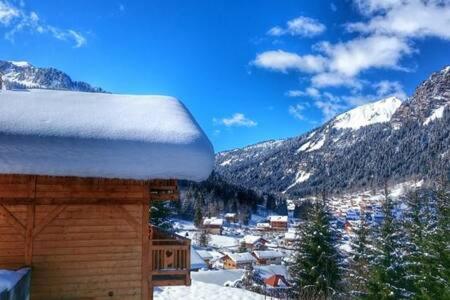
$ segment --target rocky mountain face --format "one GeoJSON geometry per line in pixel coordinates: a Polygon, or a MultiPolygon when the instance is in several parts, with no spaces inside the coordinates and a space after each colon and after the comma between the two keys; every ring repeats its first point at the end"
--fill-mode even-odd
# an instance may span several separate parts
{"type": "Polygon", "coordinates": [[[39,68],[34,66],[27,62],[3,61],[0,60],[0,72],[2,76],[4,86],[8,89],[39,88],[64,90],[68,90],[88,92],[105,92],[103,89],[89,85],[88,83],[73,80],[65,73],[53,68],[39,68]]]}
{"type": "Polygon", "coordinates": [[[392,97],[358,107],[336,117],[317,129],[300,136],[284,140],[273,140],[242,148],[216,154],[216,172],[228,182],[264,192],[270,192],[288,196],[307,196],[324,189],[334,193],[354,188],[367,188],[378,186],[387,180],[400,181],[415,178],[427,178],[445,175],[449,177],[450,163],[450,67],[446,67],[423,82],[409,100],[402,103],[399,99],[392,97]]]}

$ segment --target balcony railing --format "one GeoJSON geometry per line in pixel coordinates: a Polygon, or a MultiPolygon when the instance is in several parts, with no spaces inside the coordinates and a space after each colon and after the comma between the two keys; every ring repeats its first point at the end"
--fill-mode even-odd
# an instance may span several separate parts
{"type": "Polygon", "coordinates": [[[150,226],[149,231],[150,270],[150,274],[153,286],[190,285],[191,281],[190,276],[190,250],[191,240],[164,231],[154,226],[150,226]]]}

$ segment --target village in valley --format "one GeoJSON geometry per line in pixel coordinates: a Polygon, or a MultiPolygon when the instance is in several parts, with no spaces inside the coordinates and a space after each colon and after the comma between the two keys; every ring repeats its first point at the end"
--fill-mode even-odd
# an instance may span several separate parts
{"type": "MultiPolygon", "coordinates": [[[[304,221],[298,214],[298,207],[306,203],[314,202],[316,197],[294,200],[290,199],[286,201],[288,215],[279,215],[269,212],[264,206],[259,205],[247,225],[243,224],[237,213],[227,212],[214,216],[202,218],[201,223],[196,226],[192,221],[181,220],[176,218],[172,220],[173,229],[177,235],[191,240],[191,276],[193,285],[202,284],[203,289],[218,287],[226,287],[237,288],[254,292],[251,299],[263,296],[278,299],[288,299],[292,281],[289,270],[296,250],[296,245],[300,240],[297,229],[304,221]]],[[[371,226],[378,227],[383,222],[382,204],[385,198],[383,190],[371,190],[330,197],[329,202],[331,224],[334,229],[340,253],[344,258],[352,254],[352,241],[355,235],[353,229],[358,227],[364,213],[364,218],[371,226]]],[[[415,182],[409,181],[393,186],[388,195],[393,199],[398,200],[410,190],[421,186],[423,181],[415,182]]],[[[165,299],[175,291],[184,287],[166,287],[155,290],[155,298],[165,299]]],[[[406,207],[399,201],[395,201],[394,214],[400,218],[406,207]]]]}

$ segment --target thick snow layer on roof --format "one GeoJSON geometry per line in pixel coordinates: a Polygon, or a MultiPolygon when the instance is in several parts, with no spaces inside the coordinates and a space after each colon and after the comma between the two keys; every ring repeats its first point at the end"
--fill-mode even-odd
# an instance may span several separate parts
{"type": "Polygon", "coordinates": [[[359,129],[359,128],[377,123],[382,123],[390,121],[391,117],[400,106],[402,102],[398,98],[394,97],[390,97],[385,99],[364,105],[360,106],[340,115],[335,118],[334,127],[339,129],[343,129],[347,128],[352,129],[359,129]]]}
{"type": "Polygon", "coordinates": [[[288,216],[270,216],[269,218],[270,222],[288,222],[288,216]]]}
{"type": "Polygon", "coordinates": [[[213,218],[205,218],[203,222],[203,225],[206,226],[222,226],[224,222],[224,220],[219,218],[211,217],[213,218]]]}
{"type": "Polygon", "coordinates": [[[274,258],[283,257],[283,254],[277,251],[273,250],[266,250],[262,251],[253,251],[254,255],[259,259],[267,259],[274,258]]]}
{"type": "Polygon", "coordinates": [[[204,268],[207,268],[207,264],[205,262],[202,258],[192,246],[191,249],[191,270],[196,270],[204,268]]]}
{"type": "Polygon", "coordinates": [[[183,104],[174,98],[163,96],[140,96],[46,90],[30,90],[26,91],[0,91],[0,173],[32,174],[45,175],[141,179],[186,179],[199,181],[208,178],[214,163],[214,152],[211,143],[183,104]]]}
{"type": "Polygon", "coordinates": [[[243,237],[242,241],[243,241],[247,244],[253,244],[259,241],[264,240],[261,236],[251,235],[247,235],[243,237]]]}
{"type": "Polygon", "coordinates": [[[255,262],[256,260],[250,253],[246,252],[242,253],[227,253],[227,256],[231,258],[234,262],[239,263],[244,263],[255,262]]]}

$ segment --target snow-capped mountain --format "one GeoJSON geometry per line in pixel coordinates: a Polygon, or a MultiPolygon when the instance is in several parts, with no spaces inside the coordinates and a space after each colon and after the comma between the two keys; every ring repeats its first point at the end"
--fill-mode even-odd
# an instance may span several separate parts
{"type": "Polygon", "coordinates": [[[0,60],[0,74],[7,89],[39,88],[49,89],[68,90],[91,92],[105,92],[100,88],[94,87],[85,82],[77,81],[73,81],[68,75],[63,72],[53,68],[42,68],[36,67],[25,61],[4,61],[0,60]]]}
{"type": "Polygon", "coordinates": [[[378,123],[382,123],[389,122],[391,118],[396,111],[401,105],[401,100],[395,97],[390,97],[385,99],[364,105],[360,106],[340,115],[335,118],[333,123],[333,127],[339,129],[344,129],[348,128],[353,129],[358,129],[365,126],[372,125],[378,123]]]}
{"type": "Polygon", "coordinates": [[[321,189],[340,191],[347,189],[379,185],[387,179],[400,181],[414,177],[431,177],[445,174],[449,175],[450,165],[450,66],[434,74],[419,86],[414,94],[409,100],[402,103],[398,98],[391,97],[358,107],[337,116],[322,126],[306,134],[289,139],[268,141],[239,149],[217,153],[215,171],[226,180],[231,183],[266,192],[272,192],[301,196],[314,193],[321,189]]]}

